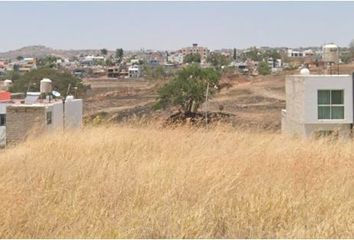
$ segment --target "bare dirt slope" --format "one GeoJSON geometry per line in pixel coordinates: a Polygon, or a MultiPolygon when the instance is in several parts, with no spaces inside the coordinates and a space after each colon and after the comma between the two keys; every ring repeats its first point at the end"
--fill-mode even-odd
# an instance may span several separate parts
{"type": "MultiPolygon", "coordinates": [[[[220,82],[221,87],[213,97],[209,99],[208,105],[203,104],[200,109],[202,111],[215,112],[221,112],[231,115],[231,121],[234,125],[265,130],[276,131],[280,130],[281,109],[285,108],[285,81],[286,75],[297,74],[298,70],[284,72],[276,75],[260,76],[253,77],[234,74],[224,74],[220,82]]],[[[164,118],[170,115],[172,111],[156,112],[152,110],[152,106],[157,97],[157,89],[162,83],[158,81],[138,80],[86,79],[84,82],[91,85],[91,93],[85,98],[85,114],[88,119],[94,116],[99,115],[111,121],[117,121],[134,116],[152,116],[156,118],[164,118]]],[[[340,73],[350,74],[354,69],[354,65],[340,65],[340,73]]],[[[314,68],[310,71],[317,74],[323,73],[323,69],[318,68],[314,68]]]]}
{"type": "Polygon", "coordinates": [[[95,116],[98,114],[111,118],[117,117],[118,114],[125,115],[135,112],[139,113],[143,107],[144,108],[150,109],[156,98],[157,87],[155,82],[144,80],[127,80],[107,79],[101,78],[103,79],[85,79],[83,83],[91,85],[91,89],[85,98],[84,111],[86,117],[95,116]]]}
{"type": "MultiPolygon", "coordinates": [[[[202,111],[208,110],[214,112],[220,112],[219,106],[223,106],[222,112],[227,113],[232,115],[232,121],[234,124],[273,130],[279,129],[280,123],[280,109],[284,107],[284,76],[268,76],[248,77],[233,74],[222,77],[221,83],[226,83],[227,87],[222,88],[208,103],[208,109],[204,104],[201,108],[202,111]]],[[[86,117],[99,115],[112,120],[119,120],[124,117],[128,117],[131,115],[142,115],[167,116],[162,113],[155,113],[151,108],[157,97],[156,93],[158,86],[156,82],[141,80],[121,80],[99,79],[86,79],[84,82],[91,85],[91,92],[85,100],[85,113],[86,117]]]]}
{"type": "Polygon", "coordinates": [[[225,77],[220,81],[223,82],[228,81],[232,87],[221,89],[208,103],[208,105],[203,104],[202,109],[204,111],[220,111],[235,115],[233,122],[238,125],[243,125],[247,127],[276,130],[280,128],[280,110],[285,107],[285,94],[284,83],[285,77],[284,75],[272,76],[266,76],[248,77],[236,75],[225,77]]]}

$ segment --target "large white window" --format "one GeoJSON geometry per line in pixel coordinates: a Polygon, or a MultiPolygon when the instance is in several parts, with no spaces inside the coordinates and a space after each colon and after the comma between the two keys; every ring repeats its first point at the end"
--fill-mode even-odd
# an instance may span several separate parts
{"type": "Polygon", "coordinates": [[[318,90],[318,119],[344,119],[344,90],[318,90]]]}

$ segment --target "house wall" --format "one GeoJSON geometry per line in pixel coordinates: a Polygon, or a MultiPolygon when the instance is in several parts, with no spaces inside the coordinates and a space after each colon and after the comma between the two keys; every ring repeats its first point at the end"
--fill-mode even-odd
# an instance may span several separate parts
{"type": "Polygon", "coordinates": [[[49,105],[46,109],[47,113],[48,111],[52,111],[52,123],[48,125],[47,126],[48,130],[63,130],[63,103],[61,102],[57,102],[52,105],[49,105]]]}
{"type": "MultiPolygon", "coordinates": [[[[0,147],[2,147],[6,145],[6,126],[0,126],[0,147]]],[[[0,103],[0,114],[6,114],[6,108],[8,104],[6,103],[0,103]]]]}
{"type": "Polygon", "coordinates": [[[351,75],[310,75],[308,76],[302,76],[305,80],[305,110],[305,123],[312,124],[316,123],[319,124],[328,124],[326,123],[335,124],[346,124],[353,123],[353,81],[351,75]],[[344,120],[337,119],[335,120],[318,120],[317,99],[317,90],[344,90],[344,120]]]}
{"type": "Polygon", "coordinates": [[[351,124],[305,124],[305,136],[309,137],[313,136],[316,131],[334,131],[338,132],[338,136],[344,138],[349,138],[351,135],[351,124]]]}
{"type": "Polygon", "coordinates": [[[292,76],[287,76],[286,81],[286,116],[289,121],[292,122],[304,123],[305,116],[304,115],[304,97],[305,91],[304,80],[302,77],[292,76]]]}
{"type": "Polygon", "coordinates": [[[293,136],[304,136],[306,133],[304,124],[296,121],[297,120],[290,119],[287,117],[287,113],[284,111],[282,111],[281,127],[281,131],[284,135],[285,134],[293,136]]]}
{"type": "Polygon", "coordinates": [[[12,105],[14,106],[8,106],[7,109],[6,140],[7,143],[12,143],[24,140],[30,135],[34,134],[36,135],[42,133],[46,128],[46,107],[42,106],[18,106],[12,105]]]}
{"type": "Polygon", "coordinates": [[[353,122],[353,78],[349,75],[295,75],[286,77],[286,111],[282,111],[282,133],[303,136],[312,136],[315,131],[328,131],[333,130],[338,132],[339,136],[344,137],[350,136],[351,132],[351,125],[353,122]],[[318,90],[344,90],[344,120],[339,119],[319,120],[318,117],[317,94],[318,90]]]}
{"type": "Polygon", "coordinates": [[[80,128],[82,125],[83,105],[83,103],[81,99],[75,99],[71,100],[67,100],[65,103],[65,123],[64,125],[65,129],[70,128],[80,128]]]}

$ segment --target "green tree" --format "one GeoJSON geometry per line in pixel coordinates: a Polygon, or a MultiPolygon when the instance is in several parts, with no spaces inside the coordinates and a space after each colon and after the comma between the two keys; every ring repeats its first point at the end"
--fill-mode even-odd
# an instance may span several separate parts
{"type": "Polygon", "coordinates": [[[53,56],[47,56],[38,60],[38,66],[45,67],[51,67],[51,68],[56,66],[56,62],[58,59],[57,57],[53,56]]]}
{"type": "Polygon", "coordinates": [[[60,92],[64,97],[66,93],[70,83],[71,88],[77,87],[78,94],[83,93],[84,87],[80,79],[73,76],[70,72],[62,70],[56,70],[52,68],[45,68],[39,68],[26,73],[18,78],[19,79],[14,80],[13,85],[10,90],[12,92],[19,92],[36,91],[40,91],[40,81],[44,78],[48,78],[52,80],[53,89],[60,92]]]}
{"type": "Polygon", "coordinates": [[[263,55],[264,59],[265,58],[281,59],[282,57],[281,55],[277,50],[273,49],[271,50],[267,50],[263,55]]]}
{"type": "Polygon", "coordinates": [[[267,62],[266,61],[262,61],[260,62],[259,62],[258,66],[258,70],[259,74],[263,75],[267,75],[271,73],[271,70],[267,62]]]}
{"type": "Polygon", "coordinates": [[[219,53],[212,53],[208,56],[207,60],[210,64],[216,68],[221,68],[221,66],[225,66],[229,64],[231,59],[219,53]]]}
{"type": "Polygon", "coordinates": [[[248,50],[249,51],[244,52],[243,56],[243,60],[252,59],[250,60],[257,61],[261,61],[263,58],[262,53],[255,47],[253,47],[248,50]]]}
{"type": "Polygon", "coordinates": [[[349,48],[353,53],[354,51],[354,39],[350,42],[349,47],[349,48]]]}
{"type": "Polygon", "coordinates": [[[148,79],[155,80],[160,79],[164,79],[167,75],[163,66],[160,66],[152,67],[148,65],[144,65],[144,68],[143,66],[145,77],[148,79]]]}
{"type": "Polygon", "coordinates": [[[201,55],[197,53],[190,53],[192,54],[187,54],[184,58],[184,60],[183,58],[184,63],[200,63],[201,61],[201,55]]]}
{"type": "Polygon", "coordinates": [[[25,58],[22,56],[18,56],[15,58],[19,61],[23,60],[25,58]]]}
{"type": "Polygon", "coordinates": [[[16,71],[6,71],[6,73],[2,78],[3,80],[8,79],[13,80],[11,81],[15,81],[20,78],[21,74],[16,71]]]}
{"type": "Polygon", "coordinates": [[[198,108],[205,99],[205,94],[208,82],[210,85],[210,95],[214,94],[214,90],[213,86],[217,85],[220,78],[220,73],[216,70],[212,68],[208,68],[202,69],[197,64],[193,64],[177,72],[177,76],[168,83],[158,90],[158,100],[155,106],[157,108],[165,108],[171,105],[176,106],[180,106],[184,112],[191,112],[193,104],[198,108]]]}
{"type": "Polygon", "coordinates": [[[104,56],[108,54],[108,50],[104,48],[100,50],[102,55],[104,55],[104,56]]]}
{"type": "Polygon", "coordinates": [[[107,66],[111,66],[114,65],[112,60],[109,58],[108,57],[105,61],[105,65],[107,66]]]}
{"type": "Polygon", "coordinates": [[[122,61],[124,53],[122,48],[118,48],[120,49],[116,49],[115,55],[115,59],[116,58],[118,63],[120,63],[122,61]]]}
{"type": "Polygon", "coordinates": [[[341,59],[343,63],[347,64],[352,62],[353,56],[350,52],[344,52],[346,53],[341,53],[340,59],[341,59]]]}
{"type": "Polygon", "coordinates": [[[237,51],[235,47],[233,50],[233,60],[236,60],[237,58],[237,51]]]}

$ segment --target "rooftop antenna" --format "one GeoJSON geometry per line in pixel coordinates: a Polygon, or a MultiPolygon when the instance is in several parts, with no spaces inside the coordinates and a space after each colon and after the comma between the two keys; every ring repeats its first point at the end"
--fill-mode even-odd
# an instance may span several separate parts
{"type": "Polygon", "coordinates": [[[65,98],[68,96],[71,88],[71,83],[69,83],[68,87],[65,98]]]}

